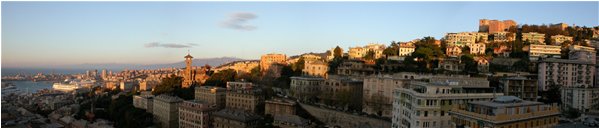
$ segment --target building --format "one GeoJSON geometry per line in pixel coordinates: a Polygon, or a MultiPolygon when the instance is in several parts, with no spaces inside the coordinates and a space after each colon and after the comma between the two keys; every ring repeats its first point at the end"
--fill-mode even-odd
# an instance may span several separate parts
{"type": "Polygon", "coordinates": [[[559,28],[563,31],[564,29],[565,31],[568,26],[568,24],[564,23],[559,23],[557,24],[553,24],[549,26],[551,27],[555,27],[559,28]]]}
{"type": "Polygon", "coordinates": [[[459,33],[447,33],[444,38],[448,45],[449,46],[455,46],[462,47],[479,42],[487,42],[488,38],[488,34],[487,33],[471,32],[461,32],[459,33]]]}
{"type": "Polygon", "coordinates": [[[259,88],[254,88],[256,89],[245,89],[231,90],[227,91],[226,98],[226,108],[229,109],[234,109],[241,110],[249,112],[257,113],[262,110],[260,106],[264,105],[264,98],[259,88]]]}
{"type": "Polygon", "coordinates": [[[159,95],[154,98],[153,105],[153,110],[154,120],[160,127],[165,128],[175,128],[179,127],[179,105],[183,100],[175,96],[170,96],[166,95],[162,94],[164,95],[159,95]]]}
{"type": "Polygon", "coordinates": [[[560,114],[559,109],[556,104],[547,105],[540,102],[522,100],[513,96],[501,96],[489,101],[476,101],[467,103],[467,104],[455,106],[453,110],[449,112],[452,116],[453,127],[492,128],[528,128],[526,127],[537,128],[555,127],[558,123],[558,119],[560,114]]]}
{"type": "Polygon", "coordinates": [[[268,71],[269,70],[270,70],[271,65],[276,64],[282,64],[286,65],[287,56],[284,54],[278,54],[272,53],[270,54],[262,55],[260,61],[260,66],[261,70],[263,73],[268,71]]]}
{"type": "Polygon", "coordinates": [[[545,91],[549,89],[549,86],[555,84],[560,85],[563,87],[592,87],[594,82],[595,68],[595,62],[588,61],[584,61],[569,59],[562,59],[548,58],[546,59],[539,60],[538,69],[538,83],[540,91],[545,91]]]}
{"type": "Polygon", "coordinates": [[[503,90],[504,95],[509,96],[515,96],[521,99],[529,101],[537,101],[538,91],[538,83],[536,79],[533,79],[522,76],[511,76],[513,77],[508,77],[500,78],[499,81],[500,87],[504,89],[503,90]]]}
{"type": "Polygon", "coordinates": [[[545,58],[551,56],[552,56],[555,58],[559,58],[561,55],[561,46],[548,45],[538,44],[531,44],[529,47],[528,52],[529,50],[529,58],[531,61],[535,61],[539,59],[540,58],[545,58]]]}
{"type": "Polygon", "coordinates": [[[186,66],[185,71],[184,69],[182,73],[183,77],[182,87],[184,88],[188,88],[192,86],[192,85],[196,85],[203,84],[209,77],[207,73],[210,71],[210,66],[198,67],[192,66],[193,57],[188,53],[189,54],[184,57],[185,58],[185,62],[186,66]]]}
{"type": "Polygon", "coordinates": [[[468,45],[470,50],[470,52],[469,50],[470,54],[480,55],[484,55],[485,54],[486,46],[484,43],[473,43],[468,45]]]}
{"type": "Polygon", "coordinates": [[[131,81],[120,81],[120,83],[119,88],[124,91],[131,91],[136,85],[137,84],[131,81]]]}
{"type": "Polygon", "coordinates": [[[364,62],[365,61],[355,60],[347,60],[349,61],[345,61],[340,64],[337,69],[337,73],[338,75],[353,76],[359,76],[359,77],[363,76],[367,76],[375,73],[375,69],[374,69],[373,65],[369,65],[364,62]]]}
{"type": "Polygon", "coordinates": [[[410,42],[406,43],[400,43],[399,46],[399,51],[398,55],[401,56],[409,56],[415,51],[415,47],[414,43],[410,42]]]}
{"type": "Polygon", "coordinates": [[[324,83],[324,79],[319,77],[301,76],[294,76],[289,78],[291,79],[290,86],[290,90],[291,96],[299,100],[304,101],[315,101],[320,92],[321,85],[325,84],[324,83]]]}
{"type": "Polygon", "coordinates": [[[190,100],[188,101],[184,101],[180,104],[179,109],[179,127],[182,128],[209,128],[211,125],[210,113],[214,112],[217,108],[213,108],[209,103],[203,101],[197,100],[190,100]]]}
{"type": "Polygon", "coordinates": [[[522,33],[522,41],[527,41],[531,43],[532,44],[545,44],[545,34],[538,33],[534,32],[530,32],[526,33],[522,33]]]}
{"type": "Polygon", "coordinates": [[[492,34],[500,32],[506,32],[511,27],[516,27],[517,23],[515,21],[511,20],[504,20],[502,21],[496,20],[480,19],[479,22],[479,32],[486,32],[490,34],[492,34]]]}
{"type": "Polygon", "coordinates": [[[152,113],[153,109],[153,100],[154,96],[152,95],[134,95],[133,98],[133,106],[136,108],[143,109],[147,111],[148,113],[152,113]]]}
{"type": "Polygon", "coordinates": [[[457,57],[461,56],[462,52],[462,48],[461,48],[457,46],[447,46],[446,51],[446,55],[450,57],[457,57]]]}
{"type": "Polygon", "coordinates": [[[507,32],[499,32],[491,34],[493,35],[493,40],[491,41],[496,42],[508,42],[515,41],[515,37],[516,37],[515,33],[507,32]]]}
{"type": "Polygon", "coordinates": [[[270,115],[274,116],[279,115],[295,115],[296,113],[296,108],[295,108],[297,103],[295,101],[283,99],[282,99],[277,98],[273,99],[265,101],[265,115],[270,115]]]}
{"type": "Polygon", "coordinates": [[[482,56],[484,57],[475,57],[473,58],[474,60],[477,64],[477,70],[480,72],[489,72],[489,61],[486,57],[482,56]]]}
{"type": "Polygon", "coordinates": [[[237,110],[228,109],[224,109],[217,112],[213,113],[213,119],[214,117],[213,125],[211,125],[215,128],[258,128],[259,122],[262,118],[259,116],[255,114],[243,111],[237,110]]]}
{"type": "Polygon", "coordinates": [[[383,52],[386,47],[384,44],[369,44],[363,47],[350,47],[349,49],[348,56],[349,54],[349,59],[361,59],[370,51],[374,52],[374,59],[377,59],[383,57],[383,52]]]}
{"type": "Polygon", "coordinates": [[[415,73],[403,72],[391,75],[374,75],[364,78],[363,85],[363,91],[362,112],[369,114],[377,115],[385,117],[392,117],[393,91],[396,88],[401,88],[406,82],[410,80],[428,78],[433,77],[428,74],[421,74],[415,73]]]}
{"type": "Polygon", "coordinates": [[[590,88],[565,87],[567,88],[561,88],[561,100],[563,104],[562,107],[566,110],[568,106],[578,110],[583,113],[586,113],[591,111],[592,110],[598,110],[599,108],[599,88],[594,87],[590,88]]]}
{"type": "Polygon", "coordinates": [[[206,86],[195,87],[195,99],[198,100],[203,101],[212,106],[215,108],[219,108],[220,109],[225,107],[226,103],[226,90],[225,88],[206,86]]]}
{"type": "Polygon", "coordinates": [[[324,83],[321,87],[321,93],[319,97],[323,103],[337,103],[341,100],[349,100],[353,103],[348,104],[348,106],[354,106],[361,107],[362,99],[362,89],[363,83],[361,80],[353,79],[348,77],[336,76],[329,76],[329,78],[324,80],[324,83]],[[341,99],[342,96],[347,96],[346,99],[341,99]]]}
{"type": "Polygon", "coordinates": [[[231,82],[226,82],[227,91],[228,90],[243,90],[250,89],[254,87],[253,83],[249,82],[241,81],[229,81],[231,82]]]}
{"type": "Polygon", "coordinates": [[[596,64],[596,52],[595,48],[591,47],[582,46],[578,45],[571,45],[569,48],[569,59],[575,60],[586,61],[592,62],[596,64]]]}
{"type": "Polygon", "coordinates": [[[474,78],[474,82],[469,82],[467,78],[463,78],[463,81],[453,81],[453,77],[450,76],[446,77],[435,78],[430,82],[414,81],[410,81],[407,85],[402,88],[396,88],[394,94],[392,126],[394,128],[408,128],[421,127],[442,128],[451,126],[451,116],[448,112],[452,110],[452,105],[464,104],[476,101],[489,101],[495,97],[504,95],[500,93],[493,93],[493,88],[490,88],[487,80],[487,84],[481,83],[480,78],[474,78]]]}
{"type": "Polygon", "coordinates": [[[457,57],[450,57],[443,59],[439,61],[438,68],[444,70],[452,72],[460,72],[465,68],[465,64],[462,64],[460,59],[457,57]]]}
{"type": "Polygon", "coordinates": [[[573,42],[573,37],[561,35],[553,35],[555,36],[551,36],[551,43],[554,45],[562,45],[560,44],[566,41],[573,42]]]}
{"type": "Polygon", "coordinates": [[[315,76],[321,77],[325,77],[326,78],[328,74],[328,70],[329,66],[328,63],[321,61],[317,60],[315,61],[306,61],[304,65],[304,69],[302,71],[304,75],[315,76]]]}

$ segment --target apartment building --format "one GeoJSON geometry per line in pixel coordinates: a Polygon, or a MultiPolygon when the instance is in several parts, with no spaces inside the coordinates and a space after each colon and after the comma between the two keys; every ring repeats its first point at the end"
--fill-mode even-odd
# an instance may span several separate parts
{"type": "Polygon", "coordinates": [[[384,44],[378,44],[372,43],[362,47],[350,47],[348,52],[349,58],[350,59],[361,59],[370,51],[374,52],[374,58],[377,59],[383,57],[383,55],[382,53],[386,47],[384,44]]]}
{"type": "Polygon", "coordinates": [[[540,58],[545,58],[549,56],[553,56],[553,58],[559,58],[561,55],[561,46],[550,45],[538,44],[531,44],[529,47],[528,52],[529,50],[529,60],[534,61],[538,60],[540,58]]]}
{"type": "Polygon", "coordinates": [[[452,116],[452,127],[469,127],[476,128],[480,127],[497,128],[524,128],[529,127],[533,128],[538,127],[542,128],[551,127],[555,127],[558,123],[558,119],[560,114],[559,109],[556,104],[547,105],[540,102],[522,100],[514,96],[501,96],[489,101],[476,101],[467,103],[467,104],[455,106],[453,110],[449,112],[452,116]]]}
{"type": "Polygon", "coordinates": [[[217,109],[212,106],[212,105],[206,102],[198,100],[187,100],[189,101],[184,101],[180,104],[179,109],[179,127],[182,128],[208,128],[212,125],[211,122],[210,113],[211,113],[217,110],[217,109]]]}
{"type": "Polygon", "coordinates": [[[328,63],[321,61],[317,60],[315,61],[306,61],[304,65],[304,69],[302,71],[304,75],[315,76],[321,77],[325,77],[326,78],[328,74],[328,70],[329,66],[328,63]]]}
{"type": "Polygon", "coordinates": [[[538,33],[534,32],[530,32],[526,33],[522,33],[522,41],[527,41],[531,43],[532,44],[545,44],[545,34],[538,33]]]}
{"type": "Polygon", "coordinates": [[[204,101],[205,102],[211,106],[212,106],[219,109],[224,108],[226,104],[226,90],[225,88],[210,86],[198,86],[200,87],[195,87],[195,95],[194,95],[196,100],[204,101]]]}
{"type": "Polygon", "coordinates": [[[515,41],[515,37],[516,37],[515,33],[507,32],[499,32],[491,34],[493,35],[493,42],[508,42],[515,41]]]}
{"type": "Polygon", "coordinates": [[[415,51],[415,47],[414,43],[410,42],[406,43],[400,43],[399,46],[399,51],[398,55],[401,56],[409,56],[415,51]]]}
{"type": "Polygon", "coordinates": [[[213,119],[214,117],[213,126],[215,128],[258,128],[259,124],[259,121],[263,118],[258,115],[253,113],[252,113],[239,110],[228,109],[224,109],[217,112],[213,113],[213,119]]]}
{"type": "Polygon", "coordinates": [[[521,99],[528,101],[537,101],[538,91],[538,84],[537,80],[522,76],[511,76],[513,77],[508,77],[500,78],[499,81],[500,85],[503,89],[503,91],[504,95],[509,96],[515,96],[521,99]]]}
{"type": "Polygon", "coordinates": [[[253,113],[261,111],[259,107],[259,106],[264,104],[264,98],[262,94],[262,90],[259,88],[255,88],[253,89],[249,89],[229,90],[226,95],[226,108],[229,109],[234,109],[241,110],[249,112],[253,112],[253,113]]]}
{"type": "Polygon", "coordinates": [[[402,88],[395,88],[394,93],[392,128],[412,128],[416,127],[425,128],[451,127],[451,116],[448,112],[452,110],[452,105],[463,104],[475,101],[489,101],[498,96],[504,95],[500,93],[493,93],[493,88],[489,88],[488,81],[486,81],[487,84],[483,81],[478,80],[472,81],[465,79],[455,81],[450,77],[440,78],[431,79],[431,82],[414,81],[410,81],[407,85],[402,88]]]}
{"type": "Polygon", "coordinates": [[[487,33],[471,32],[462,32],[458,33],[447,33],[444,38],[446,42],[447,42],[449,46],[455,46],[462,47],[479,42],[487,42],[488,38],[488,34],[487,33]]]}
{"type": "Polygon", "coordinates": [[[564,87],[566,88],[561,88],[561,98],[563,105],[562,105],[565,110],[567,106],[577,109],[581,112],[584,113],[590,112],[592,110],[599,110],[599,88],[595,87],[586,88],[576,87],[564,87]]]}
{"type": "Polygon", "coordinates": [[[569,36],[559,35],[555,35],[550,37],[551,39],[551,43],[554,45],[562,45],[560,44],[566,41],[572,42],[573,41],[573,37],[569,36]]]}
{"type": "Polygon", "coordinates": [[[273,99],[265,101],[265,115],[267,115],[269,114],[273,116],[278,115],[295,115],[296,113],[296,104],[298,104],[294,101],[285,99],[278,98],[274,98],[276,99],[273,99]]]}
{"type": "Polygon", "coordinates": [[[154,120],[160,127],[165,128],[175,128],[179,127],[179,109],[179,105],[183,100],[179,98],[179,97],[162,94],[155,97],[153,103],[153,110],[154,120]]]}
{"type": "Polygon", "coordinates": [[[325,84],[324,83],[324,78],[317,77],[303,76],[294,76],[289,78],[291,79],[290,86],[290,90],[291,96],[298,99],[298,100],[305,101],[315,101],[317,97],[320,93],[321,85],[325,84]]]}
{"type": "Polygon", "coordinates": [[[266,54],[261,56],[260,63],[260,67],[262,72],[266,72],[269,70],[270,70],[271,65],[276,64],[286,64],[287,57],[285,54],[281,54],[271,53],[270,54],[266,54]]]}

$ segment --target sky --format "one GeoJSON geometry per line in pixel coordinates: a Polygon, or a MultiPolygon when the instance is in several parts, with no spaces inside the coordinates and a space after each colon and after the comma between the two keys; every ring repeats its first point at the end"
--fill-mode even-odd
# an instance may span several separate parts
{"type": "Polygon", "coordinates": [[[180,62],[188,52],[196,58],[235,57],[246,59],[259,59],[262,54],[273,53],[283,53],[289,56],[312,52],[324,52],[336,46],[346,49],[350,47],[376,43],[388,44],[392,41],[407,41],[431,35],[439,40],[447,32],[460,32],[477,31],[479,19],[515,20],[519,24],[550,24],[563,22],[580,26],[599,26],[599,2],[411,2],[9,2],[3,1],[1,5],[1,18],[2,68],[51,67],[90,63],[158,64],[180,62]]]}

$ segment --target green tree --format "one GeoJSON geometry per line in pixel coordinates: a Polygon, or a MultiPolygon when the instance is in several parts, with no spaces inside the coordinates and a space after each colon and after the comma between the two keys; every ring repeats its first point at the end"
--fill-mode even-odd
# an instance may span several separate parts
{"type": "Polygon", "coordinates": [[[235,70],[231,69],[226,69],[228,70],[223,70],[219,72],[213,74],[205,81],[204,85],[222,87],[226,87],[226,82],[231,81],[235,81],[236,75],[237,74],[235,70]]]}
{"type": "Polygon", "coordinates": [[[478,74],[478,65],[474,58],[471,54],[465,54],[460,57],[462,64],[463,62],[465,66],[463,72],[463,73],[470,74],[478,74]]]}
{"type": "Polygon", "coordinates": [[[182,77],[179,77],[173,74],[173,75],[170,76],[162,79],[161,83],[155,87],[152,93],[152,94],[157,95],[165,93],[173,93],[173,91],[177,88],[181,88],[182,80],[183,82],[182,77]]]}
{"type": "Polygon", "coordinates": [[[367,51],[365,55],[363,57],[364,59],[369,60],[374,60],[375,58],[375,52],[371,50],[367,51]]]}
{"type": "Polygon", "coordinates": [[[342,54],[342,49],[338,46],[336,46],[333,52],[334,58],[341,58],[343,53],[342,54]]]}
{"type": "Polygon", "coordinates": [[[340,57],[336,57],[328,63],[329,65],[329,69],[328,73],[331,74],[336,74],[337,70],[337,69],[339,66],[344,60],[344,59],[340,57]]]}

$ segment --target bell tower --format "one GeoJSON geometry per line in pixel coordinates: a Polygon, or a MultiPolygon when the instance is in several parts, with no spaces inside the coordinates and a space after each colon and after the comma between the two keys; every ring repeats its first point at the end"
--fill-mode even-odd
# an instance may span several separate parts
{"type": "Polygon", "coordinates": [[[182,85],[183,88],[187,88],[191,86],[193,83],[194,79],[193,77],[194,73],[192,71],[192,61],[193,57],[190,54],[188,50],[188,54],[184,57],[185,59],[186,66],[185,70],[183,74],[183,80],[184,78],[182,85]]]}

